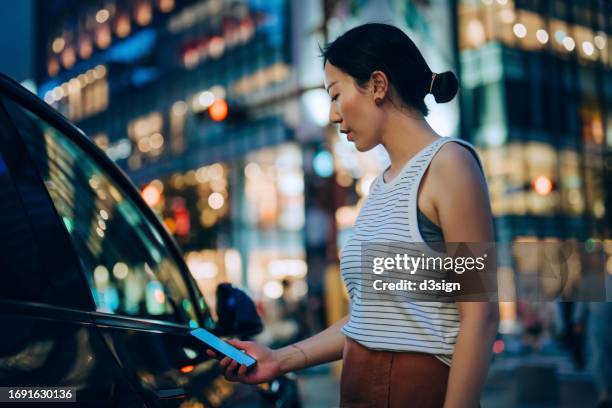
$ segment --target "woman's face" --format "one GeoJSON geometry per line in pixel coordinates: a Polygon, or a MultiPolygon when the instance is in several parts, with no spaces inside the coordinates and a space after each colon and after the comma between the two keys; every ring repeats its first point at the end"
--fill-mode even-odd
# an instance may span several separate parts
{"type": "Polygon", "coordinates": [[[381,128],[384,121],[384,111],[376,105],[374,94],[367,89],[359,88],[353,78],[333,65],[328,61],[325,65],[326,87],[331,99],[329,119],[331,123],[338,124],[341,132],[346,134],[348,140],[354,142],[356,147],[360,151],[368,151],[381,143],[381,128]]]}

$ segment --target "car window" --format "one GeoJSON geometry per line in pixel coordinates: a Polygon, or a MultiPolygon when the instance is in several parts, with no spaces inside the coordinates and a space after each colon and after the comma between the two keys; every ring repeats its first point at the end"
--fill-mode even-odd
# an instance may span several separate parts
{"type": "Polygon", "coordinates": [[[21,301],[58,306],[82,310],[91,310],[92,304],[76,260],[72,257],[67,257],[64,250],[69,244],[69,237],[62,233],[62,226],[51,203],[44,187],[23,144],[19,140],[0,99],[0,300],[21,301]]]}
{"type": "Polygon", "coordinates": [[[188,289],[177,264],[158,231],[145,217],[127,194],[109,177],[103,166],[60,131],[32,113],[9,101],[7,107],[42,177],[52,201],[68,232],[81,262],[98,311],[108,313],[161,320],[196,326],[197,319],[189,295],[188,289]]]}
{"type": "Polygon", "coordinates": [[[31,225],[9,172],[7,164],[0,148],[0,210],[0,270],[2,274],[2,283],[0,287],[0,298],[34,302],[49,302],[44,293],[49,286],[49,274],[45,274],[41,264],[39,248],[34,236],[31,225]]]}

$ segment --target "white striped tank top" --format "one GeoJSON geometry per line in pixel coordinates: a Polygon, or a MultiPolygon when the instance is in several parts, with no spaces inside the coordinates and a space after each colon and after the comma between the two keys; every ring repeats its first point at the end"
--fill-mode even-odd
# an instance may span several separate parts
{"type": "Polygon", "coordinates": [[[371,301],[362,299],[357,288],[360,283],[362,243],[398,242],[413,243],[424,242],[418,227],[417,214],[417,191],[422,178],[434,156],[445,143],[454,142],[466,146],[481,164],[472,145],[460,139],[447,137],[441,137],[412,157],[392,180],[385,184],[381,173],[374,181],[356,220],[352,233],[341,251],[340,258],[341,273],[351,300],[349,320],[342,328],[343,334],[370,349],[392,351],[412,351],[432,354],[449,366],[450,365],[460,324],[459,314],[455,302],[409,302],[396,298],[389,300],[371,301]]]}

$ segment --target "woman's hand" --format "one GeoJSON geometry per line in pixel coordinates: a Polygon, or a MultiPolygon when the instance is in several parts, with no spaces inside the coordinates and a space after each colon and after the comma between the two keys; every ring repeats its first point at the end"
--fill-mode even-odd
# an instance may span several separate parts
{"type": "Polygon", "coordinates": [[[236,381],[248,384],[257,384],[269,381],[285,373],[324,363],[337,360],[342,358],[345,337],[341,332],[341,327],[348,321],[348,316],[346,316],[316,335],[297,343],[275,350],[251,341],[228,340],[228,343],[254,357],[257,361],[256,365],[247,372],[246,366],[242,365],[228,357],[223,357],[212,350],[207,349],[207,356],[220,359],[220,367],[226,379],[230,381],[236,381]]]}
{"type": "MultiPolygon", "coordinates": [[[[258,361],[247,373],[247,368],[244,364],[240,364],[227,356],[220,359],[220,366],[225,378],[230,381],[246,383],[247,384],[257,384],[269,381],[281,375],[281,370],[280,361],[275,351],[263,345],[250,341],[241,341],[233,339],[226,342],[237,348],[244,351],[258,361]]],[[[220,356],[208,348],[207,353],[210,357],[219,358],[220,356]]]]}

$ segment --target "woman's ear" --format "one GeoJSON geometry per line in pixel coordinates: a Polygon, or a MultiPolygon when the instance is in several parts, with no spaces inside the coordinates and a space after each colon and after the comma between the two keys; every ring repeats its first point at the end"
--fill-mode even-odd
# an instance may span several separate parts
{"type": "Polygon", "coordinates": [[[382,101],[387,94],[389,85],[387,77],[385,73],[379,70],[373,71],[370,77],[371,87],[372,94],[374,101],[382,101]]]}

